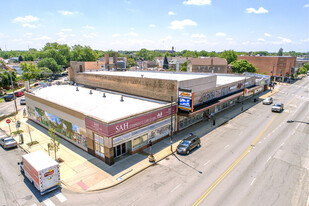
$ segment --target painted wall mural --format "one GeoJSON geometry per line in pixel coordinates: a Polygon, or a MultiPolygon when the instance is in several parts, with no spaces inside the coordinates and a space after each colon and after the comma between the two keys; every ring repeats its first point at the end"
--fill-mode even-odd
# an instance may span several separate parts
{"type": "Polygon", "coordinates": [[[58,117],[43,110],[39,108],[35,107],[35,109],[33,109],[29,107],[28,109],[28,113],[30,117],[50,128],[54,128],[57,132],[63,135],[74,142],[86,148],[87,148],[86,134],[85,130],[74,124],[58,117]]]}

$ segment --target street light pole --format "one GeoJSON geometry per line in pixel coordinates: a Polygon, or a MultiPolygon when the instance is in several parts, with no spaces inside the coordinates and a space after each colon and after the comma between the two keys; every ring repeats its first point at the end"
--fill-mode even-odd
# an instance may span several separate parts
{"type": "Polygon", "coordinates": [[[245,90],[246,86],[246,78],[245,76],[244,83],[244,87],[242,99],[242,104],[241,111],[243,111],[244,97],[245,90]]]}
{"type": "Polygon", "coordinates": [[[170,129],[171,127],[170,134],[170,142],[171,146],[170,144],[171,152],[173,152],[172,146],[173,142],[172,140],[173,132],[173,96],[171,96],[171,125],[170,129]]]}
{"type": "Polygon", "coordinates": [[[273,64],[272,74],[271,79],[271,84],[270,91],[274,80],[273,78],[274,78],[273,74],[274,72],[274,68],[275,64],[273,64]]]}

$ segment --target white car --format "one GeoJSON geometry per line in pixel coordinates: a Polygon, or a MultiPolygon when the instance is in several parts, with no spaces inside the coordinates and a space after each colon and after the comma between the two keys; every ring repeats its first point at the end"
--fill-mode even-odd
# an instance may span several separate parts
{"type": "Polygon", "coordinates": [[[268,105],[272,104],[273,102],[273,98],[271,97],[267,97],[267,98],[263,100],[263,104],[268,105]]]}

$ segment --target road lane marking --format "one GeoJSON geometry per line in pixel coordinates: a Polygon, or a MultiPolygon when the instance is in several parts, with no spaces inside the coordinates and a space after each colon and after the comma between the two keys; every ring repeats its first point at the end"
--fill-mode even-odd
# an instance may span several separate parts
{"type": "Polygon", "coordinates": [[[231,145],[227,145],[223,148],[226,149],[231,145]]]}
{"type": "Polygon", "coordinates": [[[37,204],[33,203],[35,204],[31,205],[32,206],[37,206],[37,204]]]}
{"type": "Polygon", "coordinates": [[[271,156],[270,156],[267,161],[268,162],[271,158],[271,156]]]}
{"type": "Polygon", "coordinates": [[[177,189],[182,185],[180,184],[178,185],[174,188],[174,189],[170,191],[171,193],[177,189]]]}
{"type": "Polygon", "coordinates": [[[251,183],[250,186],[252,186],[256,179],[257,178],[254,178],[251,183]]]}
{"type": "Polygon", "coordinates": [[[58,193],[56,196],[61,203],[67,200],[67,199],[62,193],[58,193]]]}
{"type": "Polygon", "coordinates": [[[205,164],[204,162],[204,166],[211,162],[211,160],[208,160],[205,164]]]}
{"type": "MultiPolygon", "coordinates": [[[[261,137],[272,123],[279,114],[278,112],[270,121],[262,131],[257,137],[250,145],[234,163],[218,178],[196,201],[193,205],[194,206],[196,206],[200,204],[216,187],[233,169],[250,151],[254,147],[261,137]]],[[[285,107],[291,103],[295,98],[294,96],[286,105],[285,107]]]]}
{"type": "Polygon", "coordinates": [[[47,206],[55,206],[55,204],[49,199],[47,199],[42,202],[47,206]]]}

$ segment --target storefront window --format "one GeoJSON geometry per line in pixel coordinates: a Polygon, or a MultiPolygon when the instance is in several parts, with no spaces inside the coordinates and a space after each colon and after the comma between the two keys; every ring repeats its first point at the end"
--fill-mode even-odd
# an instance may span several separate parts
{"type": "Polygon", "coordinates": [[[147,144],[148,136],[148,134],[145,134],[145,135],[138,137],[134,139],[133,140],[133,150],[135,150],[147,144]]]}
{"type": "Polygon", "coordinates": [[[95,153],[100,156],[104,158],[104,141],[103,137],[96,134],[94,134],[95,144],[95,153]]]}
{"type": "Polygon", "coordinates": [[[203,112],[200,113],[195,115],[191,117],[184,117],[180,118],[179,127],[180,125],[180,130],[181,130],[202,120],[203,120],[203,112]]]}

